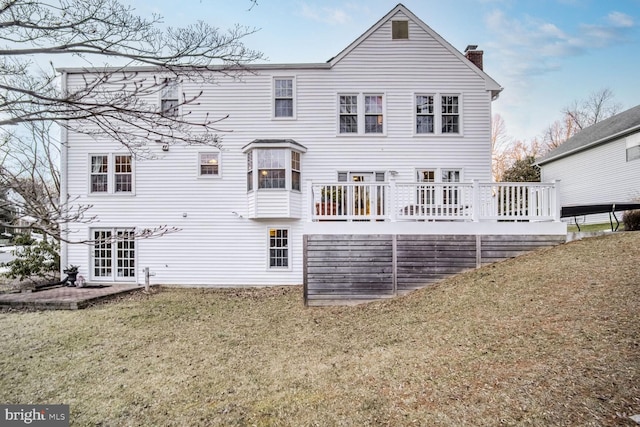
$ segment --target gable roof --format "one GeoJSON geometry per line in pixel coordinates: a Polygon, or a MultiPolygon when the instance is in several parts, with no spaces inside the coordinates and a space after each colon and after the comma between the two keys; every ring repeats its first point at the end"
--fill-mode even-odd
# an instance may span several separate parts
{"type": "Polygon", "coordinates": [[[632,108],[588,127],[584,129],[566,141],[558,147],[536,161],[536,165],[542,165],[559,159],[620,138],[629,134],[640,131],[640,105],[632,108]]]}
{"type": "Polygon", "coordinates": [[[453,55],[457,57],[459,60],[486,81],[486,90],[492,91],[492,98],[495,99],[503,89],[496,81],[470,61],[459,51],[409,10],[402,4],[400,3],[389,12],[358,38],[339,53],[339,54],[327,61],[332,66],[339,62],[372,34],[399,12],[404,14],[453,55]]]}

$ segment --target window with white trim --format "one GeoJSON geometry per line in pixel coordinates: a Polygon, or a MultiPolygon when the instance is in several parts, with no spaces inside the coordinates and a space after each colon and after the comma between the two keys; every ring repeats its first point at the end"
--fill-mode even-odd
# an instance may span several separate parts
{"type": "Polygon", "coordinates": [[[177,117],[179,113],[179,83],[174,79],[165,79],[164,84],[160,92],[161,115],[168,117],[177,117]]]}
{"type": "Polygon", "coordinates": [[[434,95],[416,95],[416,133],[421,134],[434,134],[434,95]]]}
{"type": "MultiPolygon", "coordinates": [[[[459,198],[459,188],[455,185],[452,185],[443,187],[443,204],[451,204],[455,205],[458,204],[459,198]]],[[[442,183],[460,183],[460,170],[452,170],[442,169],[442,183]]]]}
{"type": "Polygon", "coordinates": [[[291,184],[292,190],[299,191],[301,190],[301,154],[295,151],[291,151],[291,179],[292,183],[291,184]]]}
{"type": "Polygon", "coordinates": [[[358,133],[357,95],[339,95],[339,133],[358,133]]]}
{"type": "Polygon", "coordinates": [[[252,191],[253,189],[253,151],[249,151],[248,153],[247,151],[247,191],[252,191]]]}
{"type": "Polygon", "coordinates": [[[273,149],[259,149],[257,154],[258,166],[258,188],[263,189],[267,188],[284,189],[286,188],[286,163],[285,159],[286,149],[271,148],[273,149]]]}
{"type": "Polygon", "coordinates": [[[135,233],[133,229],[108,228],[106,229],[93,229],[91,236],[93,241],[92,256],[92,278],[97,280],[120,281],[132,280],[135,279],[136,252],[135,233]]]}
{"type": "Polygon", "coordinates": [[[276,77],[274,80],[274,117],[279,118],[293,118],[295,109],[294,100],[295,100],[294,93],[294,78],[282,78],[276,77]]]}
{"type": "Polygon", "coordinates": [[[435,186],[428,184],[435,183],[435,170],[430,169],[426,170],[418,170],[418,182],[424,183],[426,184],[418,187],[418,202],[423,205],[430,205],[434,204],[436,199],[435,194],[435,186]]]}
{"type": "Polygon", "coordinates": [[[269,269],[284,268],[289,268],[289,230],[285,228],[270,228],[268,232],[269,234],[269,252],[268,256],[269,260],[269,269]]]}
{"type": "Polygon", "coordinates": [[[425,184],[418,186],[417,200],[419,204],[426,205],[442,204],[447,205],[456,205],[460,199],[460,189],[456,184],[461,182],[461,170],[457,169],[421,169],[417,171],[417,182],[425,184]],[[438,183],[438,185],[432,185],[430,184],[438,183]]]}
{"type": "Polygon", "coordinates": [[[216,152],[210,153],[199,153],[199,176],[204,177],[220,177],[220,153],[216,152]]]}
{"type": "Polygon", "coordinates": [[[339,134],[383,134],[385,130],[384,116],[385,112],[384,95],[372,93],[362,93],[358,94],[338,94],[338,130],[339,134]]]}
{"type": "Polygon", "coordinates": [[[259,190],[268,190],[273,189],[301,191],[301,152],[295,150],[290,148],[253,148],[247,152],[247,191],[252,191],[255,187],[259,190]]]}
{"type": "Polygon", "coordinates": [[[459,97],[454,95],[447,95],[441,97],[442,117],[442,133],[460,133],[459,122],[459,97]]]}
{"type": "Polygon", "coordinates": [[[128,193],[132,192],[133,181],[132,170],[132,160],[131,155],[114,155],[114,170],[115,192],[120,193],[124,192],[128,193]]]}
{"type": "Polygon", "coordinates": [[[91,154],[89,162],[89,192],[92,194],[132,194],[134,189],[133,160],[131,154],[91,154]]]}
{"type": "Polygon", "coordinates": [[[108,155],[92,155],[90,162],[90,193],[108,193],[108,155]]]}

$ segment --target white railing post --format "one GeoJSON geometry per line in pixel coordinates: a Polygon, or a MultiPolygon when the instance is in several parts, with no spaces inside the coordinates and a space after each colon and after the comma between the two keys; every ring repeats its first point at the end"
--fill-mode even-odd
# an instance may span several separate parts
{"type": "Polygon", "coordinates": [[[391,222],[396,222],[397,218],[396,219],[396,215],[398,208],[396,183],[394,179],[392,178],[389,183],[389,203],[386,205],[389,206],[388,215],[391,222]]]}
{"type": "Polygon", "coordinates": [[[479,222],[481,213],[480,211],[481,207],[480,184],[478,179],[473,179],[472,182],[472,222],[479,222]]]}
{"type": "Polygon", "coordinates": [[[554,204],[552,213],[554,222],[561,222],[561,202],[560,197],[559,186],[560,180],[558,179],[552,181],[553,187],[553,192],[554,194],[552,198],[554,204]]]}
{"type": "Polygon", "coordinates": [[[313,183],[310,179],[307,182],[307,195],[309,202],[308,201],[308,206],[310,206],[310,210],[307,221],[309,222],[313,222],[315,214],[315,202],[313,192],[313,183]]]}

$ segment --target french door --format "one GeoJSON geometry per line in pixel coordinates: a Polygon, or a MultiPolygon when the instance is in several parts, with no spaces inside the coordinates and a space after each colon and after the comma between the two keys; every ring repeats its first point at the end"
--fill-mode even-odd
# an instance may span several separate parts
{"type": "Polygon", "coordinates": [[[135,279],[135,265],[136,245],[134,236],[135,232],[131,229],[94,229],[92,232],[93,245],[92,254],[92,279],[96,280],[113,281],[130,281],[135,279]]]}

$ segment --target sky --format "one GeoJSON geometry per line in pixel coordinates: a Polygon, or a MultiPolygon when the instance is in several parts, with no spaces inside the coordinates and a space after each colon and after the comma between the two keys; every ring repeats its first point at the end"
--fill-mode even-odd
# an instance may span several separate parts
{"type": "MultiPolygon", "coordinates": [[[[403,0],[402,4],[462,53],[468,44],[474,44],[484,51],[484,70],[505,89],[493,104],[493,112],[503,116],[508,135],[516,139],[527,140],[540,136],[553,121],[560,119],[563,108],[605,87],[613,91],[616,102],[626,109],[640,104],[640,0],[403,0]]],[[[142,16],[161,15],[168,26],[182,27],[202,20],[221,29],[226,29],[238,24],[256,28],[257,32],[244,40],[246,46],[262,52],[271,63],[313,63],[324,62],[336,55],[398,4],[398,0],[257,0],[256,6],[249,0],[124,0],[142,16]]]]}

